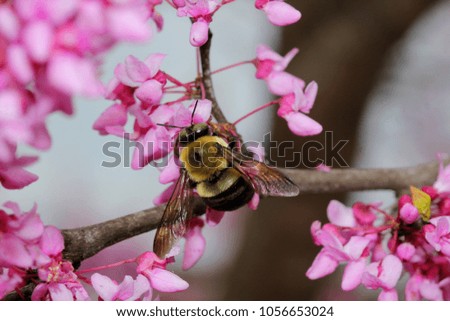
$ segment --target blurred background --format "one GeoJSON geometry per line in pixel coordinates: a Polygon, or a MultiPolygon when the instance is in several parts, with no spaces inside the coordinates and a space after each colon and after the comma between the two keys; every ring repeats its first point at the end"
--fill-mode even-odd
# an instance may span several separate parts
{"type": "MultiPolygon", "coordinates": [[[[412,165],[435,159],[436,152],[450,152],[450,19],[450,1],[422,0],[303,0],[290,2],[304,14],[299,24],[284,28],[272,27],[262,13],[254,9],[251,1],[238,1],[220,9],[211,26],[214,35],[211,58],[213,70],[236,62],[254,58],[257,45],[264,42],[284,54],[294,46],[301,51],[287,70],[306,81],[316,80],[319,85],[319,94],[311,116],[322,124],[325,130],[332,131],[336,142],[341,139],[350,141],[341,152],[351,167],[392,167],[412,165]]],[[[336,199],[349,204],[355,200],[382,200],[387,207],[395,201],[393,192],[367,192],[350,195],[303,195],[294,199],[264,199],[256,212],[242,210],[227,214],[219,226],[205,228],[207,243],[205,255],[193,269],[181,272],[179,261],[174,271],[190,283],[190,289],[184,293],[160,295],[162,300],[357,300],[377,298],[375,294],[359,290],[347,293],[340,290],[341,270],[319,281],[309,281],[304,275],[319,250],[312,242],[309,229],[314,220],[326,221],[326,208],[329,200],[336,199]]],[[[0,203],[10,200],[18,202],[24,210],[36,203],[45,223],[67,228],[83,226],[114,218],[153,206],[152,199],[165,188],[158,181],[158,170],[151,167],[136,171],[124,167],[106,168],[101,166],[102,161],[108,160],[102,153],[102,146],[115,138],[100,136],[91,129],[95,120],[110,103],[104,100],[76,100],[76,114],[70,118],[55,114],[49,119],[49,127],[53,141],[51,150],[40,155],[40,161],[29,169],[40,176],[39,181],[20,191],[1,191],[0,203]]],[[[195,50],[188,44],[189,20],[177,18],[173,9],[164,4],[160,10],[165,20],[164,30],[147,45],[122,45],[107,56],[103,71],[104,82],[111,79],[114,66],[130,54],[142,59],[154,52],[168,53],[162,69],[181,80],[190,81],[195,77],[195,50]]],[[[255,67],[249,65],[218,74],[213,79],[218,100],[227,118],[232,121],[270,99],[264,83],[254,78],[255,67]]],[[[262,140],[263,135],[271,130],[274,140],[294,140],[299,151],[306,139],[294,138],[283,120],[276,117],[276,109],[264,111],[242,122],[237,128],[246,140],[262,140]]],[[[83,263],[82,267],[96,266],[132,257],[152,248],[153,233],[146,233],[107,249],[83,263]]],[[[134,266],[104,272],[116,277],[126,272],[132,273],[134,266]]],[[[324,133],[312,139],[324,142],[324,133]]]]}

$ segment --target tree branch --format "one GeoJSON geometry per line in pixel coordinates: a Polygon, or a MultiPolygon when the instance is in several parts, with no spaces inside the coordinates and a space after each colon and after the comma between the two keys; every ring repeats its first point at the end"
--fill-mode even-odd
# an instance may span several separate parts
{"type": "MultiPolygon", "coordinates": [[[[62,231],[65,242],[64,258],[70,260],[76,265],[99,252],[103,249],[119,242],[146,232],[153,230],[157,228],[163,214],[165,206],[159,206],[154,208],[144,210],[115,219],[100,223],[84,227],[64,230],[62,231]]],[[[194,203],[194,215],[201,215],[205,213],[205,206],[200,199],[196,199],[194,203]]]]}
{"type": "MultiPolygon", "coordinates": [[[[432,162],[416,166],[401,168],[377,169],[333,169],[329,172],[323,172],[306,170],[288,169],[280,170],[298,185],[301,193],[324,193],[345,192],[369,190],[395,190],[395,191],[407,189],[411,185],[420,186],[431,185],[437,177],[438,169],[438,162],[432,162]]],[[[449,159],[446,159],[445,163],[449,164],[449,159]]]]}
{"type": "Polygon", "coordinates": [[[212,113],[217,122],[222,123],[228,123],[228,122],[222,111],[219,106],[215,95],[211,77],[210,56],[210,50],[212,38],[212,34],[209,30],[209,36],[208,40],[204,45],[200,47],[200,56],[202,68],[202,81],[204,85],[205,89],[206,98],[212,102],[212,113]]]}
{"type": "MultiPolygon", "coordinates": [[[[329,173],[312,170],[286,169],[279,169],[285,174],[291,178],[300,188],[301,193],[325,193],[383,189],[399,190],[406,189],[411,185],[419,186],[431,185],[437,176],[438,168],[438,162],[431,162],[412,167],[388,169],[333,169],[329,173]]],[[[76,265],[107,247],[126,239],[156,229],[164,211],[164,206],[159,206],[154,208],[141,211],[109,221],[75,229],[63,230],[65,245],[64,257],[76,265]]],[[[197,198],[194,212],[196,216],[205,213],[205,207],[201,200],[197,198]]],[[[449,164],[449,158],[445,163],[449,164]]]]}

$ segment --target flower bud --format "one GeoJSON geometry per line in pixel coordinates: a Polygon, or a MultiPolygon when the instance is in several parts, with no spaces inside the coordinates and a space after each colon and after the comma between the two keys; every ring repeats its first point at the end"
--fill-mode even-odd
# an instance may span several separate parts
{"type": "Polygon", "coordinates": [[[293,7],[285,2],[277,1],[271,1],[266,4],[262,9],[266,14],[269,21],[273,24],[279,26],[284,26],[292,24],[298,21],[301,17],[301,13],[293,7]]]}
{"type": "Polygon", "coordinates": [[[400,217],[405,223],[410,224],[414,223],[419,217],[419,213],[417,208],[413,205],[409,203],[406,203],[400,210],[400,217]]]}
{"type": "Polygon", "coordinates": [[[206,43],[208,39],[208,35],[209,25],[205,20],[201,19],[198,20],[192,24],[190,35],[190,44],[196,47],[199,47],[206,43]]]}
{"type": "Polygon", "coordinates": [[[415,253],[415,247],[410,243],[403,243],[399,245],[396,250],[396,254],[399,258],[403,260],[408,261],[412,258],[415,253]]]}

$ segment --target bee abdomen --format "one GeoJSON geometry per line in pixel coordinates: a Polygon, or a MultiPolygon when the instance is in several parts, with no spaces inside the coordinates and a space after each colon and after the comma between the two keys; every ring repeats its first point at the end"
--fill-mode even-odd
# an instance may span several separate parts
{"type": "Polygon", "coordinates": [[[224,211],[230,211],[238,209],[250,201],[254,194],[254,190],[251,184],[236,170],[230,167],[229,169],[222,171],[220,177],[213,182],[202,182],[197,185],[197,191],[199,195],[204,201],[206,205],[214,209],[224,211]]]}

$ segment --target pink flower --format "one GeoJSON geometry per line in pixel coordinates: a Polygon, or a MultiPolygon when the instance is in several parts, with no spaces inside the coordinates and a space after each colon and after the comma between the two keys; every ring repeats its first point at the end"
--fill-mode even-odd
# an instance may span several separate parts
{"type": "MultiPolygon", "coordinates": [[[[294,92],[292,93],[288,93],[282,97],[278,111],[278,115],[286,120],[287,120],[289,129],[295,134],[301,136],[310,136],[319,134],[323,129],[321,125],[310,117],[305,115],[304,113],[309,113],[314,103],[317,92],[317,85],[315,82],[311,82],[303,92],[303,84],[298,81],[293,84],[294,92]]],[[[283,88],[289,88],[289,86],[285,87],[283,88]]]]}
{"type": "Polygon", "coordinates": [[[435,280],[428,278],[424,276],[419,273],[416,273],[407,281],[405,289],[405,296],[406,300],[412,300],[416,301],[422,299],[438,301],[447,300],[449,299],[448,285],[450,280],[448,277],[439,282],[435,280]]]}
{"type": "Polygon", "coordinates": [[[446,196],[450,196],[450,165],[448,165],[444,167],[441,159],[440,164],[439,173],[436,181],[433,186],[436,190],[439,193],[446,196]]]}
{"type": "Polygon", "coordinates": [[[206,246],[206,241],[204,237],[201,232],[204,225],[204,221],[200,218],[196,217],[191,219],[188,223],[188,228],[184,236],[186,240],[185,244],[183,262],[182,266],[183,270],[187,270],[191,268],[199,261],[203,254],[206,246]]]}
{"type": "Polygon", "coordinates": [[[276,95],[283,96],[279,101],[278,115],[287,121],[289,129],[295,134],[301,136],[309,136],[319,134],[322,130],[322,126],[317,122],[305,114],[309,113],[313,106],[317,95],[318,87],[317,83],[313,81],[306,86],[303,80],[284,71],[289,63],[297,53],[298,49],[293,49],[283,57],[266,46],[260,45],[257,50],[257,58],[253,61],[257,69],[256,76],[259,79],[263,79],[267,84],[270,92],[276,95]]]}
{"type": "Polygon", "coordinates": [[[400,217],[405,223],[410,224],[414,223],[420,217],[418,209],[411,203],[405,203],[400,209],[400,217]]]}
{"type": "Polygon", "coordinates": [[[38,272],[39,278],[44,282],[37,285],[32,294],[31,299],[34,301],[71,301],[76,300],[80,301],[89,300],[89,297],[86,291],[78,279],[70,262],[54,260],[53,262],[45,267],[39,269],[38,272]]]}
{"type": "Polygon", "coordinates": [[[41,150],[49,149],[51,141],[45,123],[48,116],[56,111],[62,111],[68,114],[72,113],[72,95],[96,96],[102,94],[103,88],[98,76],[99,55],[105,52],[119,41],[142,41],[150,38],[151,32],[147,22],[150,17],[162,23],[154,9],[162,1],[156,0],[146,2],[140,0],[110,1],[68,0],[56,4],[50,0],[18,0],[0,4],[0,104],[5,110],[0,117],[0,180],[5,188],[20,188],[34,182],[38,177],[23,170],[18,157],[15,153],[18,144],[26,144],[41,150]]]}
{"type": "Polygon", "coordinates": [[[209,23],[205,20],[202,18],[198,18],[192,25],[190,33],[190,43],[195,47],[199,47],[206,43],[208,39],[209,25],[209,23]]]}
{"type": "Polygon", "coordinates": [[[137,273],[144,275],[149,281],[152,288],[162,292],[175,292],[182,291],[188,288],[189,284],[173,273],[166,270],[166,266],[169,261],[168,259],[160,259],[155,253],[151,252],[146,252],[139,256],[137,260],[138,265],[137,269],[137,273]]]}
{"type": "Polygon", "coordinates": [[[119,284],[115,281],[106,276],[102,275],[98,273],[94,273],[91,277],[92,286],[100,298],[105,301],[134,301],[143,299],[146,300],[151,300],[152,292],[149,282],[145,276],[139,275],[134,279],[128,275],[125,276],[123,281],[119,284]]]}
{"type": "Polygon", "coordinates": [[[8,209],[12,210],[12,214],[8,214],[4,211],[0,209],[0,266],[5,267],[17,267],[25,269],[31,268],[35,268],[40,264],[47,263],[51,260],[43,254],[39,249],[39,241],[44,231],[44,226],[37,213],[35,206],[30,212],[21,212],[17,204],[10,202],[3,205],[8,209]]]}
{"type": "Polygon", "coordinates": [[[256,8],[265,12],[269,21],[273,24],[279,26],[284,26],[292,24],[297,22],[301,17],[301,13],[293,7],[282,0],[255,0],[255,6],[256,8]]]}
{"type": "Polygon", "coordinates": [[[285,70],[289,63],[295,56],[299,50],[295,48],[288,52],[285,57],[283,57],[269,48],[268,46],[264,45],[259,45],[257,48],[257,57],[254,63],[257,69],[256,78],[261,79],[265,79],[275,72],[281,72],[285,70]]]}
{"type": "Polygon", "coordinates": [[[319,252],[311,266],[306,273],[307,277],[311,279],[318,279],[333,272],[341,262],[348,262],[344,274],[341,287],[345,290],[351,290],[355,288],[360,284],[366,261],[364,251],[371,241],[369,238],[358,236],[352,236],[344,245],[339,238],[333,233],[324,229],[315,229],[313,237],[316,243],[325,247],[319,252]]]}
{"type": "Polygon", "coordinates": [[[64,240],[60,231],[53,226],[47,226],[44,231],[39,241],[39,245],[42,252],[48,256],[51,260],[48,264],[41,264],[38,268],[38,275],[42,283],[37,285],[32,294],[32,300],[72,301],[73,300],[88,300],[89,297],[86,291],[78,279],[71,262],[62,260],[62,252],[64,248],[64,240]]]}
{"type": "Polygon", "coordinates": [[[356,221],[353,213],[353,209],[346,206],[340,202],[336,200],[331,200],[327,208],[327,216],[330,222],[338,226],[347,227],[352,227],[356,226],[356,221]]]}
{"type": "Polygon", "coordinates": [[[321,277],[333,272],[340,263],[349,261],[344,273],[342,289],[354,289],[360,282],[368,289],[381,289],[378,300],[398,300],[396,285],[404,269],[410,277],[405,287],[405,296],[407,300],[445,300],[450,299],[450,213],[446,205],[450,199],[444,189],[440,192],[433,187],[425,186],[421,189],[429,195],[431,202],[430,206],[431,218],[427,221],[422,220],[409,194],[401,196],[398,201],[397,213],[391,214],[381,209],[379,204],[364,204],[359,202],[355,203],[351,209],[336,201],[330,202],[327,212],[330,223],[323,226],[317,221],[312,224],[311,229],[314,243],[323,247],[317,256],[306,275],[313,279],[321,277]],[[368,242],[359,259],[356,254],[349,260],[344,254],[350,255],[345,249],[354,237],[363,237],[368,242]],[[362,261],[364,257],[368,264],[362,261]]]}
{"type": "Polygon", "coordinates": [[[399,245],[396,250],[396,254],[399,258],[403,260],[408,261],[412,259],[416,251],[415,246],[410,243],[406,242],[399,245]]]}
{"type": "Polygon", "coordinates": [[[429,228],[425,234],[425,237],[429,244],[431,244],[436,251],[441,252],[448,257],[450,257],[450,217],[446,216],[442,216],[444,217],[439,217],[431,219],[430,222],[434,228],[429,228]]]}
{"type": "Polygon", "coordinates": [[[4,187],[8,189],[20,189],[32,183],[38,179],[38,176],[25,170],[22,167],[29,165],[33,163],[37,160],[37,157],[21,157],[11,162],[4,163],[0,161],[0,184],[4,187]]]}
{"type": "Polygon", "coordinates": [[[23,281],[24,273],[21,273],[15,269],[11,269],[2,267],[0,267],[0,299],[2,298],[10,292],[23,285],[24,283],[23,281]]]}
{"type": "Polygon", "coordinates": [[[209,24],[212,22],[212,17],[217,10],[224,4],[228,3],[228,0],[198,0],[196,1],[172,0],[173,5],[177,10],[177,15],[181,17],[190,17],[193,21],[190,33],[190,42],[192,46],[199,47],[206,43],[208,39],[209,24]]]}
{"type": "Polygon", "coordinates": [[[42,282],[37,285],[32,294],[32,300],[84,300],[88,298],[87,293],[77,279],[71,263],[62,260],[62,252],[64,248],[64,240],[60,231],[52,226],[44,226],[35,208],[28,212],[22,212],[16,203],[9,202],[4,205],[11,213],[0,210],[0,297],[20,286],[24,285],[30,277],[36,281],[36,269],[39,278],[42,282]],[[32,270],[32,275],[27,274],[32,270]]]}
{"type": "Polygon", "coordinates": [[[397,256],[393,255],[387,255],[382,261],[378,262],[374,262],[368,265],[364,273],[362,278],[362,282],[367,288],[371,289],[375,289],[382,288],[381,299],[385,299],[396,300],[397,296],[393,292],[402,272],[402,264],[400,260],[397,256]]]}
{"type": "Polygon", "coordinates": [[[138,99],[142,102],[151,105],[158,104],[162,97],[163,87],[167,82],[165,75],[159,70],[165,55],[161,54],[153,54],[142,61],[131,55],[126,58],[125,63],[118,65],[115,69],[115,77],[108,86],[108,91],[106,97],[110,99],[120,99],[124,106],[130,106],[138,99]]]}
{"type": "Polygon", "coordinates": [[[377,217],[375,213],[371,204],[368,205],[360,202],[357,202],[352,206],[352,210],[354,214],[355,218],[359,225],[365,226],[372,226],[377,217]]]}

